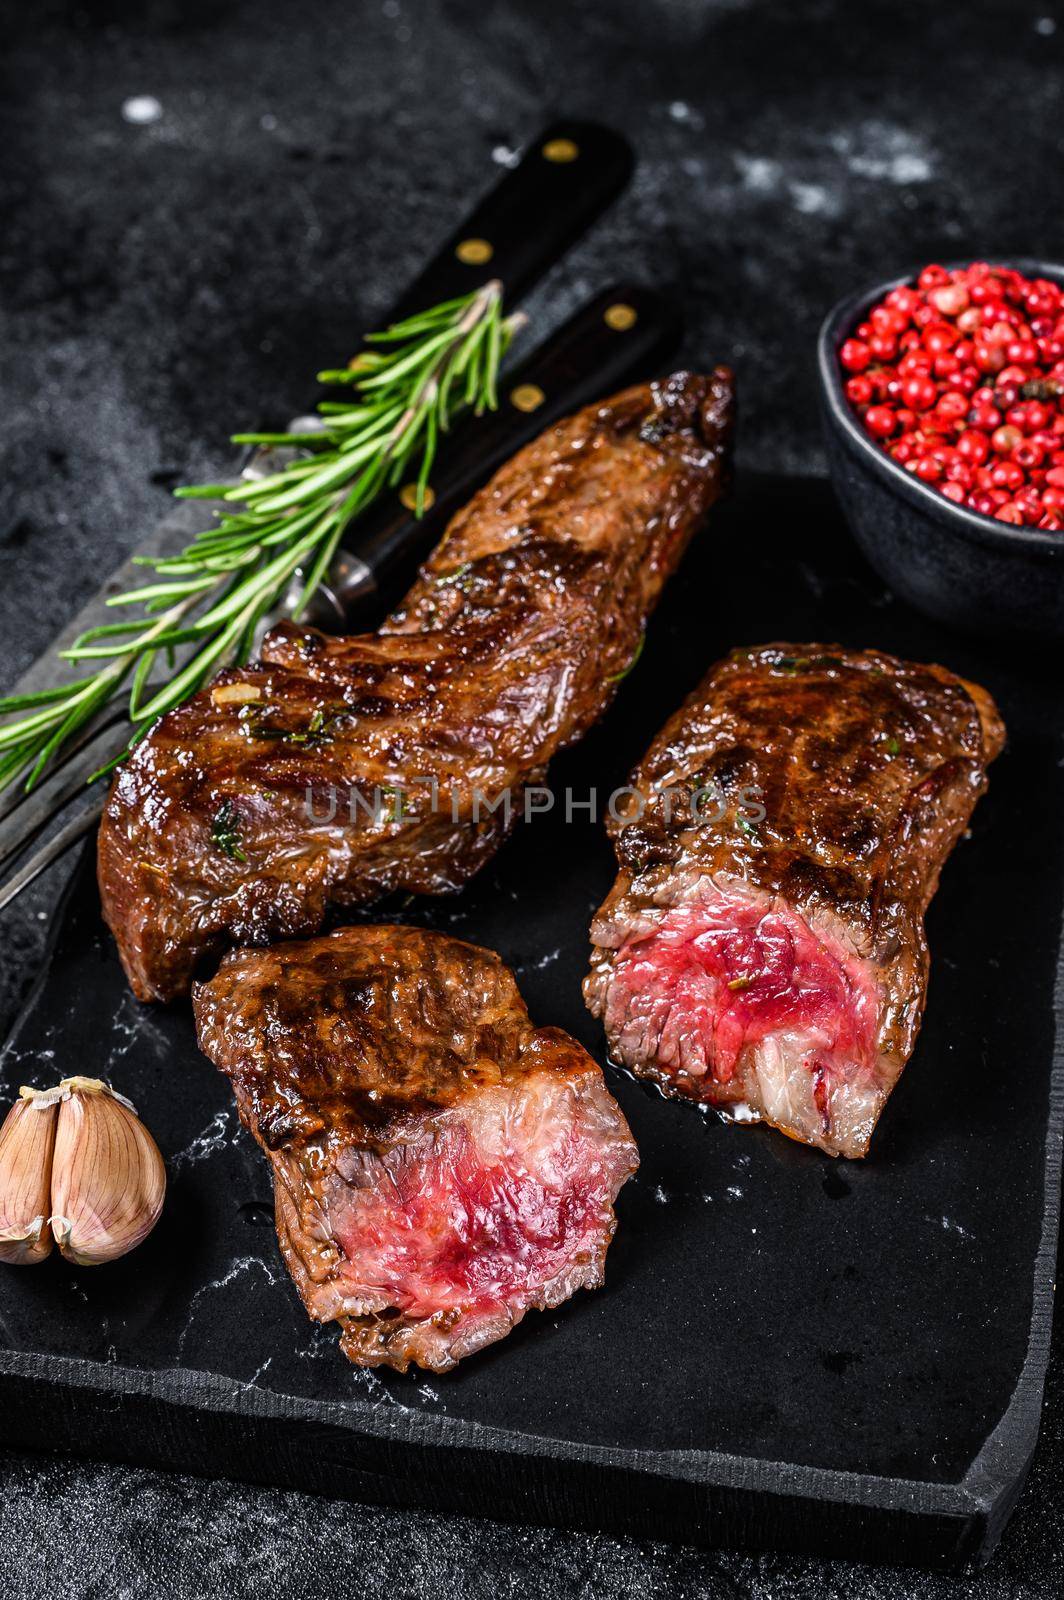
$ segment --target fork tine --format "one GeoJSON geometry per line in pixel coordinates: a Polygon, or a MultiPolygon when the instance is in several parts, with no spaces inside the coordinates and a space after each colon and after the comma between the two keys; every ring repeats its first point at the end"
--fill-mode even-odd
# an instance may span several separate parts
{"type": "Polygon", "coordinates": [[[95,826],[103,812],[103,801],[87,807],[73,818],[38,850],[0,889],[0,910],[4,909],[49,866],[95,826]]]}
{"type": "MultiPolygon", "coordinates": [[[[65,809],[85,787],[91,774],[121,752],[130,734],[125,704],[104,706],[58,758],[41,783],[27,794],[19,791],[0,806],[0,872],[9,867],[65,809]]],[[[0,887],[0,911],[9,904],[93,826],[103,812],[103,800],[83,807],[0,887]]]]}
{"type": "Polygon", "coordinates": [[[101,708],[65,750],[60,753],[40,783],[28,793],[17,788],[0,802],[0,870],[31,843],[50,822],[56,818],[85,784],[92,773],[121,751],[128,735],[128,720],[125,705],[112,705],[101,708]],[[114,730],[121,730],[119,736],[111,738],[103,749],[95,748],[98,739],[114,730]]]}
{"type": "Polygon", "coordinates": [[[35,789],[21,797],[18,804],[9,808],[0,823],[0,870],[32,842],[49,823],[55,820],[85,786],[89,777],[104,761],[117,743],[117,731],[104,725],[89,739],[81,742],[80,747],[65,757],[60,767],[35,789]],[[105,745],[100,742],[108,733],[110,737],[105,745]]]}
{"type": "Polygon", "coordinates": [[[105,730],[126,720],[126,712],[124,705],[116,706],[103,706],[50,766],[42,782],[27,793],[14,782],[7,795],[0,800],[0,825],[48,790],[49,785],[87,745],[96,739],[105,730]]]}
{"type": "Polygon", "coordinates": [[[0,872],[4,871],[80,793],[86,789],[87,780],[106,757],[94,740],[72,761],[65,762],[63,772],[56,775],[57,781],[27,796],[25,804],[12,813],[0,827],[0,872]]]}

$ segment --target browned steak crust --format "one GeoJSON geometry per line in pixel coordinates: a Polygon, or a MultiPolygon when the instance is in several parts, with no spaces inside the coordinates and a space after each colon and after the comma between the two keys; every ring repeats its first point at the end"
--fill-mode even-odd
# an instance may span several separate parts
{"type": "Polygon", "coordinates": [[[630,781],[643,801],[611,828],[621,871],[592,926],[593,958],[584,993],[594,1014],[604,1017],[612,1051],[626,1066],[677,1093],[766,1120],[834,1154],[863,1155],[883,1104],[914,1046],[925,1000],[929,961],[922,920],[945,861],[986,785],[986,766],[1002,749],[1004,726],[987,692],[944,669],[836,646],[783,644],[736,650],[715,668],[662,730],[630,781]],[[704,789],[704,820],[693,821],[689,796],[704,789]]]}
{"type": "Polygon", "coordinates": [[[275,1185],[277,1231],[285,1261],[312,1319],[340,1321],[344,1351],[359,1365],[422,1366],[441,1371],[509,1331],[530,1307],[554,1307],[580,1287],[598,1287],[614,1227],[613,1200],[639,1159],[623,1116],[609,1094],[598,1065],[560,1029],[533,1029],[512,975],[495,954],[440,934],[406,926],[351,928],[314,940],[230,953],[211,982],[194,988],[200,1046],[232,1082],[241,1117],[269,1158],[275,1185]]]}
{"type": "Polygon", "coordinates": [[[395,889],[436,894],[461,886],[493,852],[509,827],[504,811],[485,808],[507,789],[519,808],[521,786],[540,779],[554,753],[578,738],[603,712],[635,653],[650,611],[725,476],[734,409],[730,373],[720,367],[707,377],[679,374],[660,384],[635,388],[558,424],[511,460],[455,519],[399,611],[375,635],[335,638],[286,623],[269,633],[257,664],[223,674],[186,704],[166,715],[126,761],[114,780],[99,837],[99,879],[103,908],[134,991],[142,998],[168,998],[186,991],[198,961],[231,945],[318,932],[330,904],[355,905],[395,889]],[[402,791],[401,816],[394,805],[369,803],[393,789],[402,791]]]}

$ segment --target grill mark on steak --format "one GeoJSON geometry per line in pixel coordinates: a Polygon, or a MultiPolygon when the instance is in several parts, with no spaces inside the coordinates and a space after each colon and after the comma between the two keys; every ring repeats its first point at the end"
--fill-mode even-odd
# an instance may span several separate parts
{"type": "Polygon", "coordinates": [[[353,906],[394,890],[434,894],[460,887],[509,831],[505,816],[473,818],[473,790],[493,796],[540,776],[555,753],[580,737],[608,706],[662,588],[726,476],[734,409],[731,375],[720,367],[707,377],[679,374],[660,384],[634,388],[561,422],[515,456],[455,518],[402,605],[377,634],[334,639],[288,622],[270,631],[254,666],[220,674],[215,683],[164,717],[124,762],[113,782],[100,833],[98,863],[102,905],[137,996],[165,1000],[186,991],[198,965],[230,944],[253,944],[320,931],[330,905],[353,906]],[[401,785],[411,806],[402,823],[307,822],[304,796],[373,792],[401,785]],[[243,861],[220,852],[212,833],[221,809],[237,831],[243,861]],[[244,684],[261,696],[251,708],[214,700],[215,688],[244,684]],[[432,779],[455,794],[456,817],[432,815],[432,779]]]}
{"type": "Polygon", "coordinates": [[[194,986],[194,1004],[200,1047],[232,1082],[240,1116],[270,1161],[275,1187],[277,1232],[283,1256],[310,1317],[340,1323],[342,1349],[358,1365],[421,1366],[440,1372],[510,1331],[529,1309],[555,1307],[579,1288],[598,1288],[615,1226],[613,1202],[639,1161],[627,1124],[592,1057],[560,1029],[533,1029],[513,976],[495,954],[441,934],[398,925],[346,929],[313,940],[229,953],[211,982],[194,986]]]}
{"type": "Polygon", "coordinates": [[[789,1135],[835,1155],[864,1156],[876,1121],[914,1046],[927,992],[928,958],[923,919],[945,861],[986,785],[986,766],[1001,750],[1005,731],[989,694],[940,667],[905,662],[877,652],[818,645],[773,645],[735,651],[714,669],[660,733],[630,781],[645,803],[642,817],[609,822],[621,872],[592,925],[592,966],[584,987],[587,1004],[604,1022],[613,1058],[672,1095],[703,1101],[747,1120],[766,1120],[789,1135]],[[663,791],[708,786],[715,778],[732,804],[721,820],[693,823],[689,809],[669,803],[663,791]],[[737,826],[743,792],[758,794],[765,819],[737,826]]]}

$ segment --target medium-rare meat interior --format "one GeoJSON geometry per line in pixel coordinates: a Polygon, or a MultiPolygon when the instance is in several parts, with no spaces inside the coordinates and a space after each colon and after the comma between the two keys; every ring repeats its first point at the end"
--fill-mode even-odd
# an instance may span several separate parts
{"type": "Polygon", "coordinates": [[[554,1308],[579,1289],[601,1286],[618,1190],[639,1165],[636,1146],[598,1066],[579,1044],[557,1028],[533,1028],[512,974],[495,954],[437,933],[401,926],[353,927],[310,941],[229,953],[214,978],[193,991],[200,1046],[231,1081],[241,1116],[273,1168],[277,1231],[285,1261],[311,1318],[340,1323],[342,1347],[353,1363],[406,1370],[411,1363],[440,1372],[509,1332],[529,1308],[554,1308]]]}
{"type": "Polygon", "coordinates": [[[272,630],[255,665],[224,672],[208,687],[161,719],[115,776],[99,836],[99,880],[104,911],[136,995],[164,999],[186,992],[200,959],[232,945],[319,932],[330,904],[355,905],[394,890],[433,894],[459,888],[490,857],[521,808],[522,786],[541,781],[549,760],[600,717],[637,652],[649,612],[726,475],[734,408],[730,373],[720,367],[708,376],[676,375],[662,383],[636,387],[563,421],[515,456],[455,519],[400,609],[377,634],[335,639],[290,623],[272,630]]]}
{"type": "Polygon", "coordinates": [[[1005,731],[989,694],[940,667],[910,663],[876,652],[806,644],[738,649],[717,666],[663,729],[630,781],[640,796],[611,828],[621,871],[592,925],[593,957],[584,993],[591,1011],[603,1019],[613,1058],[669,1093],[714,1105],[737,1120],[762,1120],[832,1155],[864,1156],[879,1114],[913,1049],[925,1002],[929,956],[922,921],[943,865],[986,785],[986,766],[1001,750],[1005,731]]]}

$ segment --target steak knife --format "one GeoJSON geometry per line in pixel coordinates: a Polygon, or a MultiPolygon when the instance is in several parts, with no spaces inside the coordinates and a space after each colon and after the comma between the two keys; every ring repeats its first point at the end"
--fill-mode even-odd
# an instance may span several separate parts
{"type": "MultiPolygon", "coordinates": [[[[559,414],[619,382],[656,357],[680,331],[675,314],[644,292],[627,288],[585,308],[509,379],[507,402],[499,414],[482,420],[484,443],[480,446],[469,421],[458,435],[455,463],[437,474],[435,513],[418,526],[404,507],[376,506],[371,525],[361,519],[351,533],[356,544],[365,537],[364,553],[341,552],[319,611],[336,626],[350,626],[356,611],[381,594],[409,548],[422,548],[456,504],[511,451],[559,414]]],[[[635,164],[631,148],[620,134],[596,124],[569,119],[548,126],[527,148],[518,163],[473,210],[394,305],[388,321],[396,321],[436,301],[477,288],[493,276],[504,280],[506,307],[511,308],[572,245],[627,184],[635,164]]],[[[0,871],[8,868],[83,790],[88,775],[120,750],[128,732],[124,719],[113,706],[28,797],[13,795],[0,804],[0,871]]],[[[105,600],[139,578],[139,570],[126,561],[18,682],[22,692],[61,682],[66,669],[55,653],[106,613],[105,600]]],[[[1,909],[93,826],[101,807],[91,802],[73,817],[0,888],[1,909]]],[[[177,549],[194,532],[195,507],[178,505],[141,547],[141,553],[159,554],[177,549]]]]}

